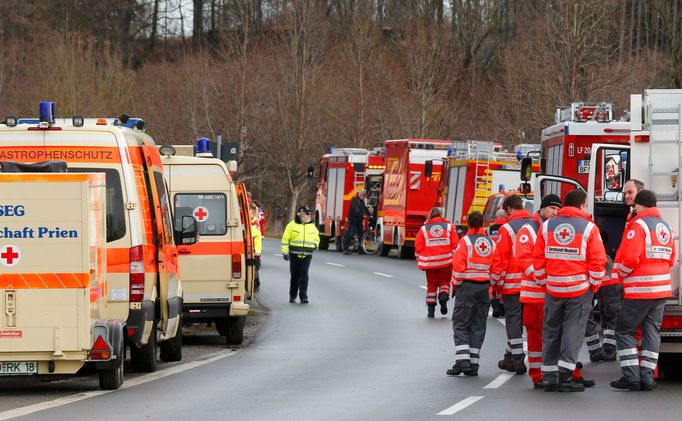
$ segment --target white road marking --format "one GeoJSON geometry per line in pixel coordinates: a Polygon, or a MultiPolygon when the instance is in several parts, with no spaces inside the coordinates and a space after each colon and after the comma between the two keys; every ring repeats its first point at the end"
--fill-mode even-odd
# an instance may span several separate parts
{"type": "Polygon", "coordinates": [[[470,396],[454,405],[436,414],[437,415],[453,415],[458,412],[464,409],[480,400],[484,398],[484,396],[470,396]]]}
{"type": "Polygon", "coordinates": [[[482,388],[484,389],[497,389],[510,379],[516,374],[514,373],[502,373],[496,378],[488,384],[487,385],[482,388]]]}
{"type": "Polygon", "coordinates": [[[373,274],[380,276],[389,278],[393,278],[395,276],[391,275],[378,272],[373,272],[373,274]]]}
{"type": "MultiPolygon", "coordinates": [[[[77,394],[57,399],[0,412],[0,421],[31,414],[37,412],[69,404],[83,400],[115,392],[116,390],[97,390],[77,394]]],[[[211,363],[235,354],[239,351],[235,351],[227,353],[222,353],[207,359],[189,362],[151,373],[125,381],[124,383],[118,390],[123,390],[156,380],[160,379],[211,363]]]]}
{"type": "Polygon", "coordinates": [[[275,256],[282,257],[284,255],[275,253],[272,255],[275,256]]]}
{"type": "Polygon", "coordinates": [[[326,265],[334,266],[339,267],[345,267],[345,265],[331,262],[325,262],[326,265]]]}
{"type": "Polygon", "coordinates": [[[419,287],[426,290],[427,288],[427,286],[424,286],[423,285],[419,286],[419,287]]]}
{"type": "Polygon", "coordinates": [[[502,325],[506,327],[506,322],[505,318],[496,318],[496,320],[502,324],[502,325]]]}

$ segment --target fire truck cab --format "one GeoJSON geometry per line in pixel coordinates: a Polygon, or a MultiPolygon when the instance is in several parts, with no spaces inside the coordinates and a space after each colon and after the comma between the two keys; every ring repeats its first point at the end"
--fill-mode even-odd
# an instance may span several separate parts
{"type": "Polygon", "coordinates": [[[385,141],[386,153],[386,166],[384,174],[381,215],[377,220],[376,232],[379,243],[379,254],[386,257],[394,246],[398,248],[398,256],[402,259],[414,257],[414,241],[419,230],[424,223],[432,207],[436,204],[438,197],[438,190],[441,180],[442,162],[453,142],[446,140],[403,139],[385,141]]]}
{"type": "Polygon", "coordinates": [[[315,211],[316,223],[320,232],[320,249],[325,250],[329,249],[329,244],[333,239],[337,251],[342,251],[342,237],[348,227],[347,219],[350,208],[350,200],[362,189],[368,190],[367,205],[372,206],[378,203],[384,165],[383,147],[372,150],[357,148],[333,148],[330,153],[323,156],[320,161],[316,198],[316,207],[315,211]]]}

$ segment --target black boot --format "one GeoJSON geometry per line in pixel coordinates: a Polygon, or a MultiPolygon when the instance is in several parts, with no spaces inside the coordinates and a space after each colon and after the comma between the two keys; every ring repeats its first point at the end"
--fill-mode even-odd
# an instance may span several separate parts
{"type": "Polygon", "coordinates": [[[478,364],[471,364],[471,368],[469,372],[464,371],[463,374],[467,376],[478,376],[478,372],[479,366],[478,364]]]}
{"type": "Polygon", "coordinates": [[[628,381],[625,377],[621,377],[620,379],[616,380],[610,382],[611,387],[618,389],[624,390],[637,391],[641,390],[641,382],[632,382],[628,381]]]}
{"type": "Polygon", "coordinates": [[[571,373],[560,373],[559,383],[556,391],[563,392],[582,392],[585,390],[585,386],[581,383],[574,381],[571,373]]]}
{"type": "Polygon", "coordinates": [[[442,315],[446,315],[448,311],[447,302],[448,304],[448,294],[446,293],[441,293],[438,300],[440,305],[440,312],[442,315]]]}
{"type": "Polygon", "coordinates": [[[513,362],[513,371],[517,374],[522,375],[526,373],[527,372],[527,368],[524,362],[520,361],[521,362],[513,362]]]}
{"type": "MultiPolygon", "coordinates": [[[[465,361],[459,361],[453,365],[452,368],[447,370],[446,373],[449,376],[457,376],[461,374],[470,375],[472,371],[472,367],[469,361],[463,362],[465,361]]],[[[476,375],[478,374],[476,369],[476,375]]]]}
{"type": "Polygon", "coordinates": [[[511,359],[511,355],[509,354],[505,354],[504,358],[498,362],[498,368],[505,370],[509,372],[515,372],[514,364],[511,359]]]}
{"type": "Polygon", "coordinates": [[[428,310],[427,317],[430,318],[434,318],[435,314],[435,304],[429,304],[428,306],[428,310]]]}

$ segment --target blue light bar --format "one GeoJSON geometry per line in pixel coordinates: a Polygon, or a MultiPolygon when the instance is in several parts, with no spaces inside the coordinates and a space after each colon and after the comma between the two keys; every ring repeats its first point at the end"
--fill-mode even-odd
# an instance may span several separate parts
{"type": "Polygon", "coordinates": [[[42,101],[39,105],[39,122],[46,122],[49,124],[54,124],[55,106],[54,102],[48,101],[42,101]]]}
{"type": "Polygon", "coordinates": [[[197,139],[196,146],[196,152],[197,154],[206,153],[212,153],[211,150],[210,143],[209,139],[205,137],[202,137],[197,139]]]}

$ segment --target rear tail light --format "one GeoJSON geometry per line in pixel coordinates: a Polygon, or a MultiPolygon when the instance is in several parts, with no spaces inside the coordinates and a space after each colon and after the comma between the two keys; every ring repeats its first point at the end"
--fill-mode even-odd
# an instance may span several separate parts
{"type": "Polygon", "coordinates": [[[649,135],[635,135],[634,137],[634,141],[640,143],[650,142],[649,141],[649,135]]]}
{"type": "Polygon", "coordinates": [[[143,246],[139,245],[134,247],[130,248],[129,280],[129,298],[130,302],[142,302],[144,295],[145,280],[144,265],[144,259],[143,246]]]}
{"type": "Polygon", "coordinates": [[[661,330],[678,329],[682,329],[682,316],[664,316],[662,322],[661,326],[661,330]]]}
{"type": "Polygon", "coordinates": [[[107,360],[111,359],[111,349],[107,342],[100,334],[97,338],[90,351],[90,359],[97,360],[107,360]]]}
{"type": "Polygon", "coordinates": [[[233,254],[232,257],[232,277],[235,278],[240,278],[242,275],[242,256],[239,254],[233,254]]]}

